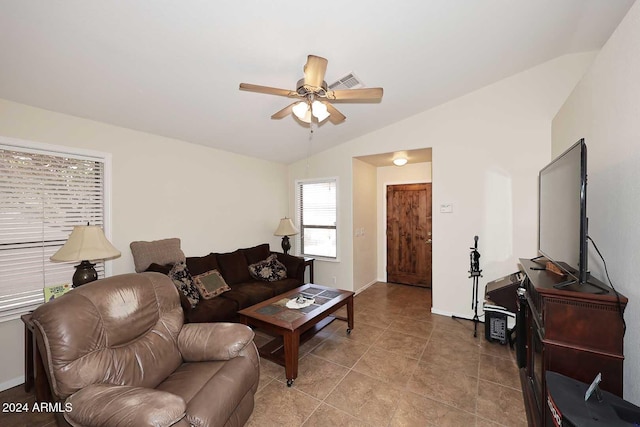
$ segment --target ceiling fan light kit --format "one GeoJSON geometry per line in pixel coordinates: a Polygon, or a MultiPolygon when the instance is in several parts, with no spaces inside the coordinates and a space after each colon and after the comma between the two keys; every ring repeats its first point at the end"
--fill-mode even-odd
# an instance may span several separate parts
{"type": "Polygon", "coordinates": [[[312,103],[305,101],[301,101],[293,105],[292,111],[297,118],[302,121],[306,123],[311,123],[311,116],[315,117],[320,124],[330,116],[326,106],[321,102],[315,99],[312,103]]]}
{"type": "Polygon", "coordinates": [[[347,118],[331,104],[328,100],[348,100],[353,102],[368,100],[381,101],[383,94],[383,88],[367,88],[336,90],[328,90],[326,81],[324,79],[328,61],[324,58],[309,54],[304,70],[304,78],[299,80],[294,91],[245,83],[240,83],[240,89],[253,92],[269,94],[300,99],[270,116],[274,119],[281,119],[291,113],[302,122],[311,124],[314,117],[319,124],[328,118],[334,124],[339,124],[347,118]]]}

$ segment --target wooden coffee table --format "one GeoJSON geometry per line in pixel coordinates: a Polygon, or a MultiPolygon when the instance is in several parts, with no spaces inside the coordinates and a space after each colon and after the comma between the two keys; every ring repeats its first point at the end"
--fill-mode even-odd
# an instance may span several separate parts
{"type": "Polygon", "coordinates": [[[354,328],[353,317],[353,300],[354,292],[337,289],[314,284],[307,284],[290,291],[239,311],[240,318],[244,324],[256,327],[277,338],[259,348],[260,355],[285,367],[287,384],[290,388],[298,373],[299,346],[332,321],[338,316],[330,315],[343,306],[347,305],[347,334],[354,328]],[[301,294],[314,298],[315,302],[311,306],[300,309],[288,309],[285,304],[288,300],[294,299],[301,294]]]}

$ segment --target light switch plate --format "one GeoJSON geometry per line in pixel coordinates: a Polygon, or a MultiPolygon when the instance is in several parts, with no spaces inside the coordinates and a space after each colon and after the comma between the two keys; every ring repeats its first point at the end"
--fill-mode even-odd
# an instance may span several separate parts
{"type": "Polygon", "coordinates": [[[440,213],[452,213],[453,211],[453,205],[451,204],[441,204],[440,207],[440,213]]]}

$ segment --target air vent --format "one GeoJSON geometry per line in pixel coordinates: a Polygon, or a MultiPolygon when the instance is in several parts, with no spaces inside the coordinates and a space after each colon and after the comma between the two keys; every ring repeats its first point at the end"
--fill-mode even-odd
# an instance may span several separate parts
{"type": "Polygon", "coordinates": [[[360,88],[364,87],[364,85],[360,79],[353,73],[349,73],[327,87],[331,90],[340,90],[360,88]]]}

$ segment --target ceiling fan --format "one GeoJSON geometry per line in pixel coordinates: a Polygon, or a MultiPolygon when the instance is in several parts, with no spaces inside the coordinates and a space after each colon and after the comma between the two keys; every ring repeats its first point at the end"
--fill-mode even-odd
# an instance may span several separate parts
{"type": "Polygon", "coordinates": [[[324,58],[309,54],[307,61],[303,69],[305,78],[298,80],[295,90],[282,89],[245,83],[240,83],[240,90],[283,96],[297,99],[296,101],[271,116],[272,119],[281,119],[292,113],[300,120],[310,124],[314,117],[319,124],[328,118],[333,124],[339,124],[347,118],[328,101],[351,101],[380,100],[383,95],[383,88],[371,88],[336,90],[329,90],[324,79],[328,61],[324,58]]]}

